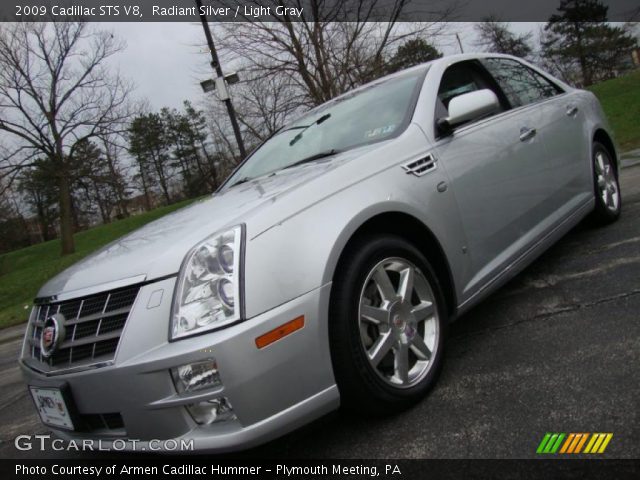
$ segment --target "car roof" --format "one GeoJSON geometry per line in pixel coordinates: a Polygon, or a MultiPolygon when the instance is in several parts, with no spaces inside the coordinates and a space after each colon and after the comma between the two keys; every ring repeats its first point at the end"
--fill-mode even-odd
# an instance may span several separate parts
{"type": "Polygon", "coordinates": [[[324,103],[331,102],[344,96],[352,94],[362,89],[366,89],[372,85],[397,77],[399,77],[417,71],[429,68],[437,64],[443,63],[448,64],[460,61],[491,57],[492,58],[499,57],[510,58],[516,60],[523,61],[523,59],[515,56],[504,54],[488,52],[465,53],[448,55],[401,70],[378,78],[341,94],[324,103]]]}

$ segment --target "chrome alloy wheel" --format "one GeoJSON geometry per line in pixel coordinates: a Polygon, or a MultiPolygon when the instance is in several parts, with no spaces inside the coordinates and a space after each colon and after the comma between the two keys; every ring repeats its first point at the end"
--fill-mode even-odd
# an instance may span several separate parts
{"type": "Polygon", "coordinates": [[[595,169],[597,189],[601,199],[606,208],[612,212],[617,212],[620,204],[620,195],[616,176],[608,155],[601,151],[597,151],[595,155],[595,169]]]}
{"type": "Polygon", "coordinates": [[[375,265],[366,278],[360,297],[359,308],[359,325],[362,344],[369,362],[378,375],[387,383],[397,388],[410,388],[419,383],[431,368],[438,343],[439,329],[438,311],[432,289],[423,273],[412,263],[406,259],[394,257],[385,259],[375,265]]]}

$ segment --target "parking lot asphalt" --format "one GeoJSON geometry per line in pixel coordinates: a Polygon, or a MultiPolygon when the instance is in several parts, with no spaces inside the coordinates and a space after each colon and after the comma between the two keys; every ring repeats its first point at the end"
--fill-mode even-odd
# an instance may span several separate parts
{"type": "MultiPolygon", "coordinates": [[[[617,223],[597,229],[581,224],[516,278],[450,327],[444,370],[435,389],[415,407],[399,415],[382,418],[363,418],[339,411],[261,447],[237,454],[242,458],[532,458],[545,432],[610,432],[614,434],[603,458],[640,458],[640,430],[638,410],[640,403],[640,170],[640,165],[622,170],[623,215],[617,223]]],[[[11,338],[0,345],[0,458],[85,458],[99,453],[19,451],[13,446],[16,435],[47,433],[47,429],[40,424],[19,373],[16,361],[21,340],[11,338]]]]}

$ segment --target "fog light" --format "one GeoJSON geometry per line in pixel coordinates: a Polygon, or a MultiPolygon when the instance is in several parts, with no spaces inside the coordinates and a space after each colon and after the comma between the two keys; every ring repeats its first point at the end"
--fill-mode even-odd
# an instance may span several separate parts
{"type": "Polygon", "coordinates": [[[171,374],[178,393],[187,393],[214,387],[221,385],[221,382],[215,359],[210,359],[205,361],[186,365],[171,369],[171,374]]]}
{"type": "Polygon", "coordinates": [[[200,402],[196,404],[187,405],[186,408],[197,423],[201,425],[207,425],[219,422],[234,420],[237,418],[233,411],[232,407],[227,398],[224,397],[200,402]]]}

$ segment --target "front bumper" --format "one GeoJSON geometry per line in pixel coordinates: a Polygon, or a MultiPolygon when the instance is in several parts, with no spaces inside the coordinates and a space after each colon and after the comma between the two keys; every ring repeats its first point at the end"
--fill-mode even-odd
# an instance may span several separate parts
{"type": "Polygon", "coordinates": [[[225,329],[172,342],[168,341],[170,310],[175,277],[141,287],[121,337],[113,365],[61,375],[43,375],[20,363],[26,383],[30,385],[56,387],[68,386],[77,411],[81,415],[119,413],[124,427],[113,431],[84,432],[53,431],[62,438],[78,440],[87,439],[100,440],[104,446],[116,439],[135,439],[142,448],[149,440],[192,439],[194,448],[199,450],[224,451],[247,448],[284,434],[336,408],[339,404],[339,396],[332,370],[328,340],[327,320],[330,284],[325,285],[251,319],[225,329]],[[216,358],[222,386],[187,394],[178,394],[170,374],[171,368],[212,358],[216,358]],[[187,411],[185,405],[225,396],[232,406],[237,419],[206,425],[198,425],[187,411]],[[306,321],[303,328],[262,349],[256,347],[254,339],[303,314],[306,321]],[[157,306],[158,290],[162,298],[157,306]],[[153,293],[154,303],[149,303],[153,293]]]}

